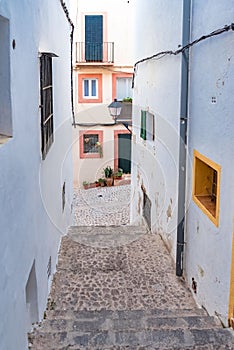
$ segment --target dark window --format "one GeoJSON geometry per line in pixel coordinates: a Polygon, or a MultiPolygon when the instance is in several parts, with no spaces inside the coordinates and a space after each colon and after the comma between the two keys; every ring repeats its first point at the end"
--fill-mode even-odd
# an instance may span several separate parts
{"type": "Polygon", "coordinates": [[[100,152],[98,150],[97,144],[98,140],[98,134],[84,134],[83,138],[84,146],[84,153],[96,153],[100,152]]]}
{"type": "Polygon", "coordinates": [[[0,60],[0,145],[8,141],[13,134],[12,122],[11,99],[11,90],[10,67],[10,25],[9,20],[1,16],[0,17],[0,45],[1,49],[0,60]]]}
{"type": "Polygon", "coordinates": [[[53,95],[52,72],[52,57],[56,57],[56,55],[48,53],[42,53],[40,59],[40,72],[41,94],[41,143],[42,157],[44,160],[53,142],[54,138],[53,114],[53,95]]]}
{"type": "Polygon", "coordinates": [[[66,184],[64,181],[62,189],[62,210],[63,212],[65,207],[66,201],[66,184]]]}
{"type": "Polygon", "coordinates": [[[47,266],[47,277],[49,278],[51,276],[51,272],[52,262],[51,256],[50,255],[49,260],[47,266]]]}
{"type": "Polygon", "coordinates": [[[152,205],[150,200],[148,196],[144,187],[142,185],[143,197],[143,216],[146,221],[147,224],[149,229],[151,229],[151,209],[152,205]]]}
{"type": "Polygon", "coordinates": [[[146,111],[141,110],[141,126],[140,137],[144,140],[146,140],[146,111]]]}

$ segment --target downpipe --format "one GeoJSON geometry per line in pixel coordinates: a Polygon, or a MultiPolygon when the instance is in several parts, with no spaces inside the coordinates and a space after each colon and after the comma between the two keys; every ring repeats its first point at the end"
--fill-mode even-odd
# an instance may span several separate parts
{"type": "MultiPolygon", "coordinates": [[[[176,276],[182,276],[183,274],[184,241],[185,217],[185,211],[186,189],[186,172],[187,150],[187,132],[188,110],[188,98],[189,76],[189,49],[186,49],[182,55],[181,82],[180,114],[180,133],[179,156],[179,169],[178,192],[178,205],[177,228],[177,237],[176,260],[176,276]]],[[[182,47],[188,44],[190,40],[190,29],[191,7],[191,0],[183,0],[183,26],[182,47]]]]}

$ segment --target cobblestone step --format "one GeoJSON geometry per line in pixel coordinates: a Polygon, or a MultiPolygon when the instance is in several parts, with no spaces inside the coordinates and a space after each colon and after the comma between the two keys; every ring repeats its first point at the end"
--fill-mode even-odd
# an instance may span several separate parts
{"type": "Polygon", "coordinates": [[[66,315],[66,311],[55,311],[50,314],[50,319],[40,327],[38,327],[31,340],[33,344],[32,349],[65,349],[87,349],[91,350],[118,349],[153,349],[203,349],[222,349],[222,345],[226,345],[223,349],[234,349],[234,335],[227,329],[222,329],[216,319],[207,315],[203,309],[176,309],[174,310],[150,310],[118,311],[102,310],[98,312],[84,311],[68,313],[68,319],[60,318],[66,315]],[[48,344],[51,344],[51,348],[48,348],[48,344]],[[61,343],[62,347],[58,347],[61,343]]]}
{"type": "Polygon", "coordinates": [[[91,247],[100,248],[105,248],[122,246],[133,242],[137,240],[141,237],[147,233],[147,226],[132,226],[124,225],[116,226],[101,226],[95,227],[95,234],[92,226],[71,226],[68,232],[68,236],[74,241],[81,244],[84,244],[91,247]]]}
{"type": "Polygon", "coordinates": [[[58,320],[52,320],[46,323],[46,327],[39,328],[41,332],[47,332],[52,333],[65,330],[68,332],[79,331],[84,332],[88,330],[91,331],[108,331],[112,330],[116,331],[133,330],[138,331],[146,329],[187,329],[185,328],[194,329],[199,329],[218,328],[218,325],[215,320],[207,316],[202,318],[201,317],[193,316],[194,317],[172,318],[156,318],[126,319],[109,319],[111,318],[104,319],[100,319],[86,320],[80,319],[76,321],[72,320],[66,320],[62,319],[58,320]]]}
{"type": "Polygon", "coordinates": [[[197,317],[208,316],[205,310],[201,308],[195,308],[193,309],[159,309],[137,310],[118,310],[114,311],[110,310],[92,311],[86,310],[79,311],[59,310],[51,310],[47,317],[48,320],[59,319],[63,319],[67,320],[72,319],[74,320],[81,319],[91,320],[95,318],[99,318],[104,319],[102,318],[123,319],[131,319],[133,318],[138,319],[144,317],[166,318],[173,317],[181,318],[185,317],[197,317]]]}
{"type": "Polygon", "coordinates": [[[69,332],[64,331],[53,333],[46,333],[40,332],[37,337],[35,344],[33,340],[33,345],[32,349],[48,349],[46,350],[59,349],[72,349],[76,348],[81,349],[111,349],[115,346],[125,347],[130,346],[136,348],[140,346],[144,349],[150,347],[154,349],[194,349],[206,346],[206,349],[215,348],[220,349],[225,343],[226,349],[233,349],[234,343],[233,335],[229,329],[184,329],[180,328],[178,329],[153,329],[116,331],[109,330],[97,332],[98,331],[83,332],[79,331],[69,332]]]}

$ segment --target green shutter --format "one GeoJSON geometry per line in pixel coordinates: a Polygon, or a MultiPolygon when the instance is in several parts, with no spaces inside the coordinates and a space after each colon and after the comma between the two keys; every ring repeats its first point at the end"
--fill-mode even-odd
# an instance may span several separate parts
{"type": "Polygon", "coordinates": [[[146,140],[146,111],[141,110],[141,126],[140,137],[145,140],[146,140]]]}

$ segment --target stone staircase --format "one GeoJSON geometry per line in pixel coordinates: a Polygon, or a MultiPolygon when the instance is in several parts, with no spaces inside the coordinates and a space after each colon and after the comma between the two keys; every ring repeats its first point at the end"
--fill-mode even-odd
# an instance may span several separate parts
{"type": "Polygon", "coordinates": [[[206,315],[202,309],[184,310],[156,310],[109,311],[111,310],[73,312],[69,314],[61,310],[52,312],[46,323],[37,329],[36,338],[32,339],[33,344],[32,348],[40,350],[50,350],[54,349],[61,350],[69,349],[78,350],[84,349],[101,350],[117,349],[121,350],[166,349],[230,349],[234,349],[234,340],[232,332],[227,329],[222,329],[215,319],[206,315]]]}
{"type": "Polygon", "coordinates": [[[170,257],[160,237],[147,233],[146,228],[122,226],[118,227],[72,227],[68,235],[63,238],[59,258],[58,268],[54,279],[45,319],[29,335],[29,350],[144,350],[169,349],[173,350],[190,349],[204,350],[213,349],[221,350],[234,349],[234,334],[231,330],[222,328],[216,318],[208,316],[205,310],[197,307],[186,284],[175,276],[174,267],[170,257]]]}

